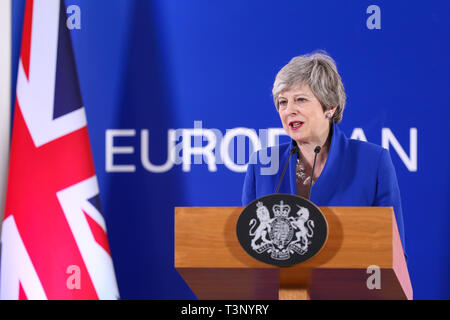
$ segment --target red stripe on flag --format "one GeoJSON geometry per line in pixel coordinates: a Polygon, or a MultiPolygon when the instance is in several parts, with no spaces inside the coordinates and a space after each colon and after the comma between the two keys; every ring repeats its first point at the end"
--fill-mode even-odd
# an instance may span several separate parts
{"type": "Polygon", "coordinates": [[[85,212],[83,211],[95,240],[109,255],[111,255],[107,237],[106,233],[100,225],[85,212]]]}
{"type": "Polygon", "coordinates": [[[33,18],[33,6],[34,0],[28,0],[26,1],[24,18],[22,35],[21,58],[24,69],[27,79],[29,79],[30,53],[31,43],[32,22],[33,18]]]}
{"type": "Polygon", "coordinates": [[[22,284],[23,283],[19,282],[19,295],[18,299],[21,300],[28,300],[28,299],[22,286],[22,284]]]}

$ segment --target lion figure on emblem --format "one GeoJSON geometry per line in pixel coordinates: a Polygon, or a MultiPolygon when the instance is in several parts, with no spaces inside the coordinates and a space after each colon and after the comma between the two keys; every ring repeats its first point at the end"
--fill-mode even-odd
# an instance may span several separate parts
{"type": "Polygon", "coordinates": [[[267,208],[261,204],[258,204],[258,207],[256,211],[257,217],[259,221],[259,225],[255,231],[253,229],[257,223],[256,219],[252,219],[249,223],[251,227],[249,235],[253,237],[251,245],[254,250],[258,249],[263,244],[257,245],[256,242],[261,239],[265,243],[270,243],[272,240],[267,239],[267,235],[271,228],[270,225],[273,219],[270,218],[270,214],[267,208]]]}

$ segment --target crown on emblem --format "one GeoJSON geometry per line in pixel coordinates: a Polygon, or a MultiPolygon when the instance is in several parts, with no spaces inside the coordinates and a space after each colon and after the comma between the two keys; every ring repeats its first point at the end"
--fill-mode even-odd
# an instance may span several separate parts
{"type": "Polygon", "coordinates": [[[279,205],[274,205],[273,207],[273,211],[275,215],[275,217],[282,217],[287,218],[289,213],[291,209],[289,205],[285,205],[281,200],[279,205]]]}

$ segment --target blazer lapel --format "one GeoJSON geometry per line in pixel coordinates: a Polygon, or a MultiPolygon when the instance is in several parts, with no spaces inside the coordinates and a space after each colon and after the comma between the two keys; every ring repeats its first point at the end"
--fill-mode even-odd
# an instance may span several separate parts
{"type": "MultiPolygon", "coordinates": [[[[289,174],[290,188],[289,193],[293,195],[297,195],[296,173],[296,165],[298,157],[298,153],[297,152],[292,155],[290,159],[288,168],[289,172],[289,174]]],[[[289,147],[289,152],[291,152],[291,151],[294,146],[292,144],[290,149],[289,147]]]]}
{"type": "Polygon", "coordinates": [[[332,198],[336,188],[339,178],[340,163],[345,153],[345,143],[346,138],[337,125],[333,123],[332,130],[333,130],[329,154],[323,170],[321,174],[312,188],[310,198],[313,203],[320,205],[328,204],[332,198]]]}

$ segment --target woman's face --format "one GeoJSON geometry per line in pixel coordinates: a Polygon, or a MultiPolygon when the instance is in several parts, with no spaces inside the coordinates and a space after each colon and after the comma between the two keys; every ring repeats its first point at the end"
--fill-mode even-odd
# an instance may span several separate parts
{"type": "Polygon", "coordinates": [[[290,137],[298,143],[321,143],[323,139],[328,137],[330,122],[325,113],[320,103],[311,90],[308,85],[299,84],[291,88],[280,93],[278,98],[279,114],[284,128],[290,137]]]}

